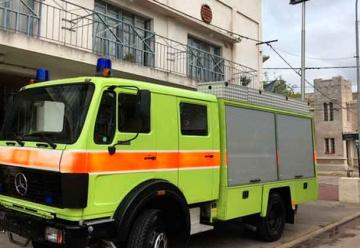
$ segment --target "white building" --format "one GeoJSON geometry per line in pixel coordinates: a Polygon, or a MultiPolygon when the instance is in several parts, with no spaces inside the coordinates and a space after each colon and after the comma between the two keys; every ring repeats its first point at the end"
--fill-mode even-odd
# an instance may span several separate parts
{"type": "Polygon", "coordinates": [[[94,66],[99,56],[112,58],[114,71],[112,75],[164,84],[174,84],[186,87],[194,87],[200,82],[220,81],[225,80],[234,83],[248,82],[250,87],[258,88],[261,74],[262,60],[261,48],[254,41],[243,39],[235,34],[240,34],[261,41],[262,28],[261,23],[261,0],[94,0],[65,1],[61,0],[0,0],[0,124],[1,126],[6,101],[9,95],[17,90],[34,76],[36,68],[45,67],[50,70],[51,79],[94,74],[94,66]]]}

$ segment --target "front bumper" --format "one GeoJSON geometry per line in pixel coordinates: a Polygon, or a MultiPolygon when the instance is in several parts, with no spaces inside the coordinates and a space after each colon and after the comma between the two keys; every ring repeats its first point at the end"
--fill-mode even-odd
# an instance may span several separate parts
{"type": "Polygon", "coordinates": [[[91,243],[104,239],[109,239],[111,236],[114,229],[114,224],[112,220],[104,221],[96,221],[86,224],[79,224],[79,222],[73,222],[56,219],[49,220],[12,210],[0,206],[0,230],[16,234],[22,237],[41,243],[47,244],[51,247],[59,247],[80,248],[85,247],[91,243]],[[64,239],[61,245],[56,245],[45,240],[45,230],[47,227],[51,227],[62,230],[64,239]]]}

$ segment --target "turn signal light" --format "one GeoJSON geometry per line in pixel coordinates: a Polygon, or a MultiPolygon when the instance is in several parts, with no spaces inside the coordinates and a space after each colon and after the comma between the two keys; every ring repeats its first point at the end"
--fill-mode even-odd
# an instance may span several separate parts
{"type": "Polygon", "coordinates": [[[60,245],[64,243],[64,235],[63,231],[52,227],[46,227],[45,232],[45,240],[50,242],[53,243],[60,245]]]}

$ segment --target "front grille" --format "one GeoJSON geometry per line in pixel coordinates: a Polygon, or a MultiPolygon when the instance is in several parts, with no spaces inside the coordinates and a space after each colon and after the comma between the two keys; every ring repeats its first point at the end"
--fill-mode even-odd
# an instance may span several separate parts
{"type": "Polygon", "coordinates": [[[1,194],[18,198],[48,205],[57,206],[61,205],[61,173],[17,167],[0,165],[0,192],[1,194]],[[21,195],[17,192],[15,184],[15,177],[20,173],[26,176],[28,188],[25,195],[21,195]]]}
{"type": "Polygon", "coordinates": [[[87,204],[88,182],[88,174],[64,174],[57,172],[25,168],[21,167],[9,166],[0,164],[0,194],[20,199],[60,208],[84,208],[87,204]],[[26,194],[20,194],[17,190],[15,184],[15,179],[18,174],[23,174],[27,181],[27,190],[26,194]]]}

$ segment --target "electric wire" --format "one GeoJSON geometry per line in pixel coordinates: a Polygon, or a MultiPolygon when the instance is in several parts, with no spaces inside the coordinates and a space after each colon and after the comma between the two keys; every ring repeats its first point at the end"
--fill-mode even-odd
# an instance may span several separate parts
{"type": "MultiPolygon", "coordinates": [[[[318,57],[306,56],[307,59],[314,60],[332,60],[336,61],[337,60],[346,60],[355,59],[354,55],[353,57],[327,57],[329,58],[323,57],[324,58],[318,57]]],[[[302,56],[294,53],[292,53],[278,47],[274,47],[278,50],[290,56],[296,57],[300,57],[302,56]]]]}
{"type": "MultiPolygon", "coordinates": [[[[336,69],[356,69],[356,66],[325,66],[321,67],[322,66],[318,67],[307,67],[304,69],[309,70],[319,70],[336,69]]],[[[265,67],[262,69],[267,70],[290,70],[295,69],[299,70],[302,68],[298,67],[291,68],[283,67],[265,67]]]]}
{"type": "MultiPolygon", "coordinates": [[[[334,102],[332,101],[337,100],[330,97],[326,94],[324,93],[316,87],[305,78],[305,82],[308,84],[312,87],[318,92],[325,97],[338,106],[342,109],[348,110],[349,109],[341,105],[336,102],[334,102]]],[[[297,75],[301,77],[301,73],[294,68],[277,50],[270,44],[268,43],[264,43],[268,46],[280,57],[282,61],[286,63],[297,75]]],[[[348,111],[352,112],[351,110],[348,111]]],[[[355,114],[354,111],[353,113],[355,114]]],[[[290,85],[289,87],[291,87],[290,85]]]]}
{"type": "MultiPolygon", "coordinates": [[[[225,32],[229,34],[238,36],[239,38],[248,40],[253,41],[259,43],[265,44],[271,48],[271,49],[290,67],[286,69],[290,69],[294,71],[297,75],[301,77],[301,73],[297,71],[298,68],[293,67],[272,45],[267,42],[265,42],[243,35],[234,32],[218,26],[213,24],[208,24],[208,25],[216,28],[225,32]]],[[[202,22],[200,21],[203,21],[199,19],[186,13],[172,7],[156,0],[150,0],[153,2],[157,3],[157,4],[165,7],[166,8],[170,9],[175,12],[180,13],[191,19],[202,22]]],[[[308,84],[322,95],[327,98],[331,101],[335,100],[324,93],[318,89],[306,79],[305,80],[307,84],[308,84]]],[[[314,67],[311,69],[332,69],[329,67],[314,67]]],[[[335,104],[339,106],[342,109],[348,109],[346,108],[345,108],[341,105],[335,102],[335,104]]],[[[346,68],[352,68],[354,67],[349,66],[346,66],[346,68]]],[[[287,85],[290,87],[292,86],[287,85]]],[[[337,59],[339,58],[334,58],[337,59]]],[[[336,68],[331,68],[334,69],[336,68]]]]}

